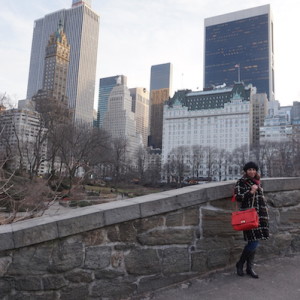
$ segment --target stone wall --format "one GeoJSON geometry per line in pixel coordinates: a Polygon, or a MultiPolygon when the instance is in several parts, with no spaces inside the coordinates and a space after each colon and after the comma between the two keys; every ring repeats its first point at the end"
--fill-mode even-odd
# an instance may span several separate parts
{"type": "MultiPolygon", "coordinates": [[[[231,265],[236,261],[244,244],[241,232],[232,231],[230,223],[230,214],[235,205],[230,201],[233,189],[234,182],[222,182],[195,186],[78,209],[64,215],[53,217],[43,217],[8,225],[0,225],[0,299],[52,299],[123,299],[134,298],[141,299],[143,294],[211,271],[231,265]]],[[[269,205],[271,238],[260,245],[258,259],[279,255],[284,255],[300,251],[300,178],[263,179],[265,195],[269,205]]]]}

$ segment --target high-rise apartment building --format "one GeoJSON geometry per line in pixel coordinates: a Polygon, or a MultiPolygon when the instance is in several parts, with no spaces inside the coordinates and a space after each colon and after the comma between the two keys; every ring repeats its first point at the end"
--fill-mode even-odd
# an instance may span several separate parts
{"type": "Polygon", "coordinates": [[[164,102],[171,96],[172,82],[172,76],[173,68],[171,63],[166,63],[164,64],[154,65],[151,67],[150,90],[150,127],[149,146],[152,146],[154,148],[162,148],[162,137],[163,115],[163,110],[164,102]]]}
{"type": "Polygon", "coordinates": [[[149,90],[148,92],[146,88],[134,88],[130,89],[130,94],[132,98],[132,110],[134,113],[136,124],[136,128],[137,134],[142,136],[142,139],[144,147],[148,146],[147,145],[149,132],[149,90]]]}
{"type": "Polygon", "coordinates": [[[49,37],[57,28],[57,26],[61,21],[70,47],[70,57],[69,68],[67,76],[66,90],[69,106],[74,112],[74,120],[92,124],[93,120],[93,113],[96,69],[99,28],[99,16],[90,8],[90,1],[82,0],[72,0],[72,8],[68,9],[63,9],[53,13],[48,14],[42,18],[35,21],[32,43],[28,84],[27,93],[27,98],[31,98],[38,90],[42,89],[45,69],[45,52],[49,37]]]}
{"type": "Polygon", "coordinates": [[[266,93],[269,100],[274,100],[274,58],[273,35],[273,22],[269,4],[257,7],[230,13],[205,19],[204,48],[204,87],[216,86],[224,84],[233,85],[235,81],[242,81],[246,84],[251,84],[256,87],[258,93],[266,93]]]}
{"type": "Polygon", "coordinates": [[[118,85],[118,84],[127,85],[127,77],[123,75],[115,75],[117,76],[113,76],[104,78],[100,78],[99,87],[98,103],[97,120],[97,127],[102,128],[103,126],[104,118],[108,108],[108,101],[110,94],[114,87],[118,85]]]}
{"type": "Polygon", "coordinates": [[[126,85],[121,82],[121,78],[117,79],[117,84],[111,91],[108,100],[107,110],[104,117],[103,124],[102,128],[108,132],[113,139],[125,138],[127,142],[127,148],[128,158],[134,159],[138,148],[142,144],[141,139],[137,134],[135,117],[132,111],[132,99],[129,90],[126,85]]]}

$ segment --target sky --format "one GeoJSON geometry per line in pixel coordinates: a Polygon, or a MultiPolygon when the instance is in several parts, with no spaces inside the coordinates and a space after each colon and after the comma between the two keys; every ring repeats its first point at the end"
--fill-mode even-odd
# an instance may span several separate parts
{"type": "MultiPolygon", "coordinates": [[[[128,88],[144,87],[149,90],[150,82],[150,69],[152,65],[171,62],[173,66],[173,92],[180,89],[203,90],[204,19],[210,17],[266,4],[270,4],[273,15],[274,29],[275,96],[282,106],[292,105],[293,101],[300,101],[300,85],[299,81],[300,61],[299,57],[300,49],[300,37],[298,31],[300,27],[300,5],[298,0],[243,0],[96,0],[92,0],[92,8],[100,17],[100,26],[95,97],[95,109],[97,105],[97,97],[100,78],[118,75],[126,75],[128,88]]],[[[0,94],[5,93],[10,96],[13,102],[26,98],[27,85],[34,20],[41,18],[48,14],[64,8],[70,8],[73,0],[0,0],[0,94]]]]}

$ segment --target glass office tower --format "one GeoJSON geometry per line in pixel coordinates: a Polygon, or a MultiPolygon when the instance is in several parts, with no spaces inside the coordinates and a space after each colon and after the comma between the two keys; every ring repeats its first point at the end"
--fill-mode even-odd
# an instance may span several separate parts
{"type": "Polygon", "coordinates": [[[172,84],[172,76],[173,68],[171,63],[166,63],[164,64],[154,65],[151,67],[150,90],[150,133],[149,140],[148,144],[154,148],[162,148],[162,137],[163,115],[163,110],[164,102],[169,98],[171,94],[172,84]]]}
{"type": "Polygon", "coordinates": [[[246,84],[251,84],[256,87],[258,93],[266,93],[269,100],[274,100],[274,64],[273,35],[273,22],[269,4],[257,7],[205,19],[204,80],[204,87],[207,88],[224,84],[232,86],[236,81],[242,81],[246,84]]]}
{"type": "Polygon", "coordinates": [[[96,125],[98,128],[102,128],[105,116],[105,115],[108,109],[108,103],[110,95],[114,87],[118,85],[122,85],[126,86],[127,84],[127,77],[123,75],[117,75],[110,77],[100,78],[99,87],[98,106],[97,117],[97,121],[96,125]]]}
{"type": "Polygon", "coordinates": [[[90,7],[90,1],[86,1],[72,0],[72,8],[68,9],[64,9],[48,14],[42,18],[35,21],[33,34],[27,92],[27,99],[32,98],[43,85],[45,57],[45,51],[50,34],[56,31],[58,22],[62,22],[70,47],[70,59],[67,80],[66,93],[69,100],[69,106],[74,112],[74,117],[75,121],[83,122],[93,124],[93,114],[96,70],[98,45],[99,27],[99,17],[90,7]]]}

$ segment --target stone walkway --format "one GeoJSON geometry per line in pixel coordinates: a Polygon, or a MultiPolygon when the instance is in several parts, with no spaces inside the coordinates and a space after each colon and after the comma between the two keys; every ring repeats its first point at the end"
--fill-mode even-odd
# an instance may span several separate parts
{"type": "Polygon", "coordinates": [[[143,298],[144,300],[148,299],[155,300],[174,300],[178,299],[183,300],[237,300],[300,300],[300,255],[295,256],[279,257],[260,262],[254,266],[255,271],[260,275],[260,279],[254,279],[246,275],[242,277],[237,276],[234,268],[221,272],[217,272],[205,278],[194,279],[176,286],[163,289],[143,298]]]}

